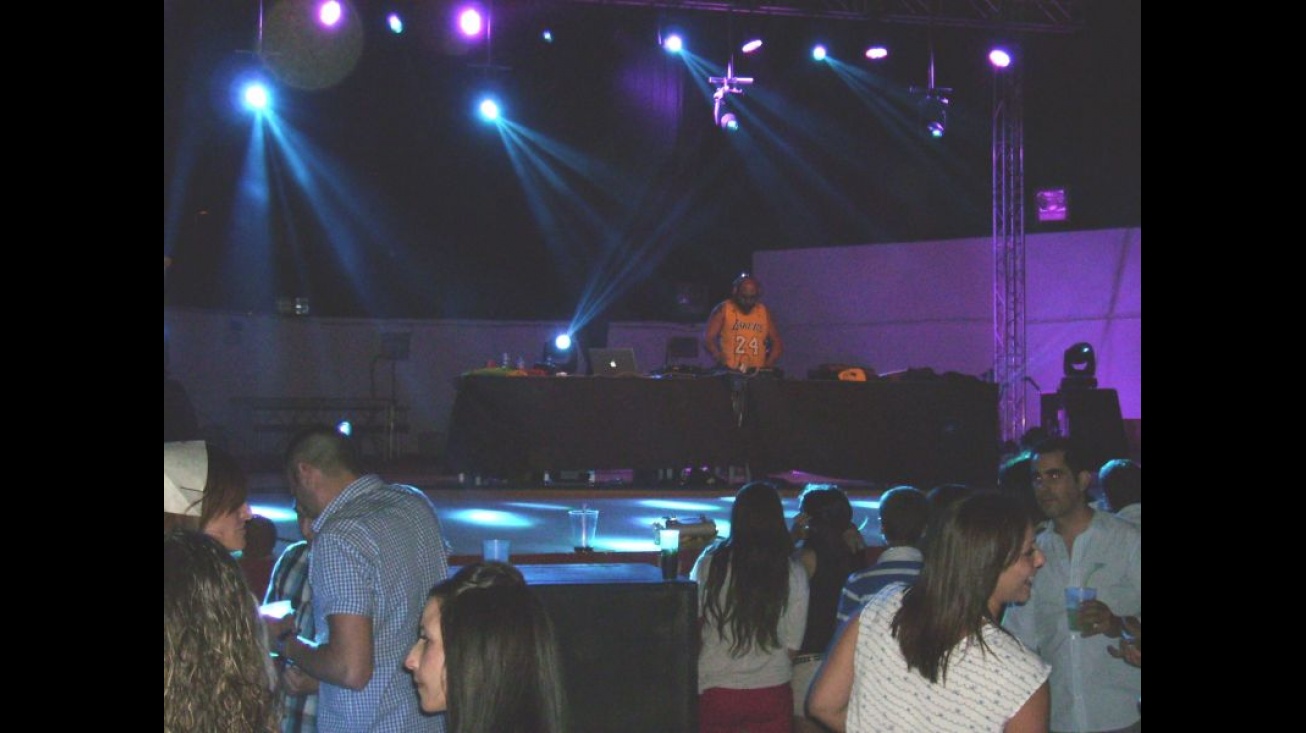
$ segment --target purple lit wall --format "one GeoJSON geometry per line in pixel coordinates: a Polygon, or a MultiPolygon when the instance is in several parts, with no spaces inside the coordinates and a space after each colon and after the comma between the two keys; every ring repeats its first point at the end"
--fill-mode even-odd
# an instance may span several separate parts
{"type": "MultiPolygon", "coordinates": [[[[993,367],[993,258],[990,238],[919,243],[758,252],[754,257],[755,271],[764,285],[764,299],[774,310],[787,346],[782,365],[789,376],[804,376],[812,366],[829,362],[868,365],[881,374],[916,367],[980,376],[993,367]]],[[[1141,421],[1141,228],[1032,234],[1026,237],[1026,276],[1027,373],[1039,387],[1028,386],[1028,425],[1039,425],[1039,392],[1056,392],[1061,378],[1063,350],[1076,342],[1087,341],[1096,349],[1098,386],[1118,390],[1123,418],[1141,421]]]]}

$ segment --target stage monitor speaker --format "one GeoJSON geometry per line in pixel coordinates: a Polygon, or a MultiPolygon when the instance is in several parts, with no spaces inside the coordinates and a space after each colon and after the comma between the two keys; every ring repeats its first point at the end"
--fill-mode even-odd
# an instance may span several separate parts
{"type": "Polygon", "coordinates": [[[1052,434],[1070,437],[1080,445],[1091,468],[1095,471],[1108,460],[1115,458],[1127,458],[1130,454],[1128,441],[1121,413],[1117,391],[1112,389],[1071,389],[1041,396],[1041,426],[1052,434]]]}
{"type": "Polygon", "coordinates": [[[682,580],[655,583],[540,584],[533,587],[549,611],[560,641],[573,733],[656,733],[697,731],[697,585],[691,581],[682,580]]]}

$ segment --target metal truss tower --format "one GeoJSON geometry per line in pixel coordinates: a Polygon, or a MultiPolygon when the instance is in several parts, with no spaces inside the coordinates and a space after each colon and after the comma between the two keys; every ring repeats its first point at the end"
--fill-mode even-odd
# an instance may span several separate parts
{"type": "Polygon", "coordinates": [[[1025,433],[1027,420],[1026,405],[1025,229],[1023,106],[1020,64],[994,70],[994,96],[992,130],[992,182],[993,196],[992,243],[994,266],[994,343],[994,378],[1000,389],[999,406],[1000,434],[1003,441],[1017,441],[1025,433]]]}

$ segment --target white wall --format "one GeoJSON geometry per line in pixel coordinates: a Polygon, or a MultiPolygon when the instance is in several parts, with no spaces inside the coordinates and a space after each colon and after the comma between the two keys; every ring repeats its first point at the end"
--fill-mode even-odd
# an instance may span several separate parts
{"type": "MultiPolygon", "coordinates": [[[[529,363],[540,360],[545,342],[568,325],[557,322],[439,321],[303,318],[165,308],[165,329],[170,341],[169,373],[184,385],[196,408],[201,428],[216,439],[223,439],[237,455],[256,456],[278,455],[287,436],[252,432],[249,412],[232,402],[240,397],[275,397],[388,398],[393,393],[399,404],[408,409],[408,433],[397,436],[397,452],[402,455],[442,449],[454,400],[456,376],[508,354],[514,363],[519,355],[529,363]],[[373,361],[380,350],[381,333],[410,333],[410,354],[407,360],[394,362],[394,382],[389,361],[373,361]]],[[[664,364],[666,338],[672,335],[699,334],[701,327],[670,323],[616,323],[609,326],[609,345],[634,347],[640,369],[647,371],[664,364]]]]}

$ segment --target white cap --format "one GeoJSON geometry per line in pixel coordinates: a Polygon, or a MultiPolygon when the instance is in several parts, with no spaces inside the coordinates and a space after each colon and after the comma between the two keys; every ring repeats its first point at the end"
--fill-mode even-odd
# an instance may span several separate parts
{"type": "Polygon", "coordinates": [[[201,515],[201,502],[207,478],[207,449],[204,440],[164,443],[164,512],[197,517],[201,515]]]}

